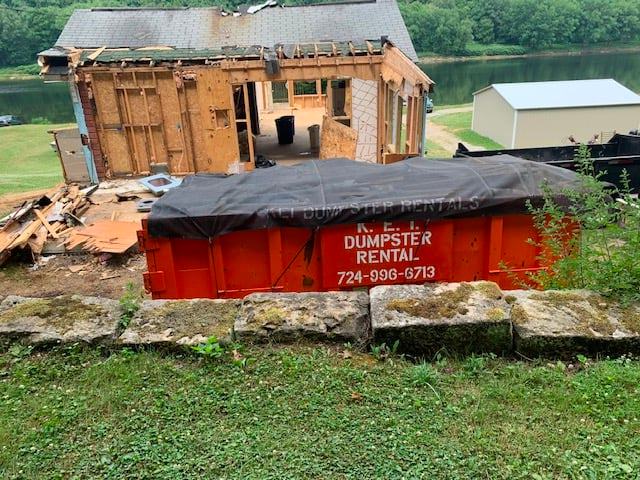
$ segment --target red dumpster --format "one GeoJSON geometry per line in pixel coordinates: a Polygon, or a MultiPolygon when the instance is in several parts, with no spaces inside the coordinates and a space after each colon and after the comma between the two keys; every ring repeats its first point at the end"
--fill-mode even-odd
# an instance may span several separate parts
{"type": "Polygon", "coordinates": [[[140,248],[146,252],[148,270],[144,275],[145,286],[154,298],[238,298],[254,292],[296,292],[367,288],[375,285],[451,281],[493,280],[504,288],[513,288],[516,277],[541,268],[538,250],[528,239],[537,239],[537,233],[524,202],[541,200],[540,184],[544,181],[553,188],[560,189],[575,182],[574,172],[505,156],[487,159],[439,160],[414,159],[387,166],[364,164],[347,160],[311,161],[298,167],[276,167],[233,176],[191,176],[156,203],[139,236],[140,248]]]}

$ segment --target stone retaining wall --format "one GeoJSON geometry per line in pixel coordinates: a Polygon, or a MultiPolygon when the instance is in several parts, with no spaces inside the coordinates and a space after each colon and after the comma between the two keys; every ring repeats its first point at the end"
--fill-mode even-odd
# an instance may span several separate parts
{"type": "Polygon", "coordinates": [[[134,346],[145,345],[192,345],[205,342],[212,335],[224,342],[235,340],[248,343],[311,341],[365,346],[370,343],[391,345],[399,341],[399,351],[429,357],[440,351],[450,354],[486,353],[509,354],[515,351],[525,356],[566,357],[579,353],[591,355],[615,355],[640,352],[640,306],[617,304],[590,291],[503,291],[492,282],[380,286],[369,292],[273,293],[252,294],[241,300],[217,300],[145,301],[127,326],[123,326],[118,301],[90,297],[68,296],[45,299],[8,296],[0,305],[0,340],[33,344],[54,344],[79,342],[134,346]]]}

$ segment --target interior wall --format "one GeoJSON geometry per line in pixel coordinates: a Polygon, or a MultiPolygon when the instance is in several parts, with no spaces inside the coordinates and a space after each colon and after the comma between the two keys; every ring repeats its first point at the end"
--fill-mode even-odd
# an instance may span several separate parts
{"type": "Polygon", "coordinates": [[[377,93],[378,85],[376,81],[352,78],[352,127],[357,133],[356,160],[376,163],[377,159],[378,114],[377,109],[378,105],[377,98],[377,93]]]}

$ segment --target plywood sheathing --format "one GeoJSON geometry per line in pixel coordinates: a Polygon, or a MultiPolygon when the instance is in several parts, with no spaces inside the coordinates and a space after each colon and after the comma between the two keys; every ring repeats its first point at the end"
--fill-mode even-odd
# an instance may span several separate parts
{"type": "Polygon", "coordinates": [[[85,250],[94,253],[123,253],[137,244],[137,231],[141,227],[139,222],[134,222],[104,220],[93,223],[84,228],[75,229],[69,236],[65,243],[66,247],[70,250],[80,246],[85,250]]]}
{"type": "Polygon", "coordinates": [[[197,81],[198,97],[200,104],[200,118],[203,128],[205,153],[204,160],[205,164],[200,166],[198,171],[227,173],[231,164],[238,161],[240,156],[233,99],[233,92],[228,74],[217,67],[197,70],[197,81]]]}
{"type": "Polygon", "coordinates": [[[338,158],[356,159],[357,132],[353,129],[342,124],[326,116],[324,116],[322,125],[320,147],[320,159],[338,158]]]}

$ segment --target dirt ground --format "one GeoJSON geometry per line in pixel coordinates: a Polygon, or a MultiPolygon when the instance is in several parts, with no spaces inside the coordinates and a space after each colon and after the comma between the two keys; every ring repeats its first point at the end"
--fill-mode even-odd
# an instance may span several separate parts
{"type": "Polygon", "coordinates": [[[10,294],[30,297],[51,297],[66,294],[93,295],[116,299],[122,297],[128,283],[132,283],[136,288],[143,289],[142,273],[147,269],[144,255],[136,253],[112,257],[102,264],[96,256],[84,254],[68,254],[43,257],[44,261],[36,266],[28,259],[22,258],[18,255],[14,256],[0,268],[0,299],[10,294]],[[83,265],[82,270],[73,272],[69,267],[75,269],[83,265]]]}
{"type": "MultiPolygon", "coordinates": [[[[95,295],[116,299],[121,298],[129,282],[142,291],[143,286],[142,273],[147,269],[144,254],[129,252],[119,255],[95,255],[81,252],[48,255],[43,255],[35,263],[29,251],[13,253],[10,259],[0,267],[0,300],[9,295],[15,295],[39,297],[50,297],[65,294],[95,295]]],[[[93,205],[83,214],[86,224],[98,220],[113,219],[138,222],[147,215],[136,211],[137,202],[143,198],[154,198],[133,179],[115,182],[105,182],[89,197],[93,205]],[[138,197],[128,201],[117,201],[115,193],[126,193],[138,197]]],[[[20,206],[24,201],[44,195],[48,191],[38,191],[0,197],[0,209],[12,210],[20,206]]]]}
{"type": "MultiPolygon", "coordinates": [[[[427,129],[429,139],[443,148],[452,154],[456,151],[458,144],[461,140],[459,139],[445,128],[433,122],[429,122],[427,129]]],[[[430,118],[436,116],[445,115],[451,113],[458,113],[472,111],[472,107],[460,107],[448,109],[437,110],[428,117],[430,118]]],[[[471,144],[465,142],[465,146],[471,150],[482,150],[482,147],[471,144]]]]}

